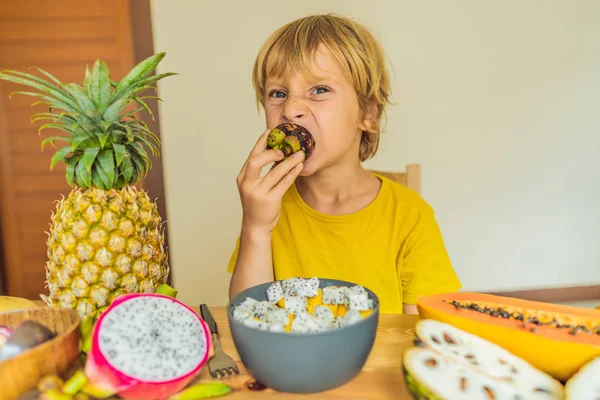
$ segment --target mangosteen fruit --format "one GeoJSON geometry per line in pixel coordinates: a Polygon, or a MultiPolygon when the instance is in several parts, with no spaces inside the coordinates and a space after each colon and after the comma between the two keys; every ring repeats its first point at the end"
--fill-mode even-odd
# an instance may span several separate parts
{"type": "Polygon", "coordinates": [[[291,123],[283,123],[271,130],[267,138],[267,148],[281,150],[284,154],[284,159],[301,150],[305,153],[305,160],[309,157],[314,149],[315,143],[313,136],[306,128],[300,125],[291,123]]]}

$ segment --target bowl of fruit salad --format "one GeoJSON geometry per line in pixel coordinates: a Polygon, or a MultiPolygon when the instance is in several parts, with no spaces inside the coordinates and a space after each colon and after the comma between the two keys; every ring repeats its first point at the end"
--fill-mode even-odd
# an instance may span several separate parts
{"type": "Polygon", "coordinates": [[[277,391],[295,393],[314,393],[329,390],[349,382],[361,371],[372,349],[379,320],[379,300],[375,293],[365,287],[346,281],[313,277],[309,278],[296,277],[262,284],[246,289],[231,300],[227,309],[232,337],[241,360],[251,375],[262,384],[277,391]]]}

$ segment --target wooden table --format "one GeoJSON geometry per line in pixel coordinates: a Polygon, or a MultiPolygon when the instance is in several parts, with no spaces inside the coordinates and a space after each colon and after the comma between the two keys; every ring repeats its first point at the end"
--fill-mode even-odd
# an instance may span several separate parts
{"type": "MultiPolygon", "coordinates": [[[[402,374],[402,355],[407,348],[413,345],[415,325],[419,318],[417,315],[380,315],[376,339],[371,353],[361,373],[354,379],[341,387],[325,392],[307,395],[282,393],[267,389],[260,391],[250,391],[246,384],[253,379],[247,373],[236,350],[230,331],[225,307],[210,307],[211,312],[218,326],[221,341],[224,351],[235,359],[242,374],[222,380],[236,389],[233,393],[223,398],[235,400],[244,399],[290,399],[299,398],[360,400],[365,399],[384,399],[395,400],[412,399],[406,388],[402,374]]],[[[217,380],[210,375],[206,365],[202,370],[198,381],[212,381],[217,380]]]]}

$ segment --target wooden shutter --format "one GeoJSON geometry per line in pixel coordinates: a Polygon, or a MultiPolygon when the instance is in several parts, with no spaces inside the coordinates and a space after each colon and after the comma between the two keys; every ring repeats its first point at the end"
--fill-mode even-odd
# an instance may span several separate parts
{"type": "MultiPolygon", "coordinates": [[[[45,283],[46,241],[51,212],[55,209],[55,202],[71,190],[65,179],[65,168],[62,163],[50,171],[50,160],[55,150],[48,144],[42,153],[40,146],[43,138],[60,133],[45,129],[39,137],[37,129],[43,122],[32,124],[29,117],[35,112],[44,112],[44,106],[30,107],[37,99],[20,95],[7,98],[10,92],[25,88],[0,80],[0,223],[4,286],[7,294],[39,300],[39,293],[46,293],[45,283]]],[[[119,80],[134,64],[134,57],[129,2],[120,0],[91,1],[65,0],[54,2],[43,0],[2,1],[0,9],[0,69],[14,69],[35,74],[35,70],[26,70],[31,66],[41,67],[65,82],[82,82],[86,64],[92,65],[98,57],[108,64],[113,80],[119,80]]]]}

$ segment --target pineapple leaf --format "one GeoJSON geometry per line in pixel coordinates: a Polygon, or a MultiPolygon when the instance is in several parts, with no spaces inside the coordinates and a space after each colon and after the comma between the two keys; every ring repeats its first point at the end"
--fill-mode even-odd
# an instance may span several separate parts
{"type": "Polygon", "coordinates": [[[138,179],[135,180],[135,183],[137,183],[139,179],[143,178],[147,173],[147,172],[152,166],[152,162],[148,159],[144,160],[135,152],[131,152],[130,155],[136,169],[137,169],[138,173],[138,179]]]}
{"type": "Polygon", "coordinates": [[[61,115],[54,113],[38,113],[31,116],[30,120],[32,123],[35,122],[42,120],[50,120],[56,122],[60,121],[61,117],[61,115]]]}
{"type": "Polygon", "coordinates": [[[80,145],[81,145],[90,139],[91,138],[83,136],[79,136],[74,138],[73,137],[72,146],[72,151],[74,151],[78,149],[80,145]]]}
{"type": "Polygon", "coordinates": [[[106,110],[103,115],[104,120],[111,122],[115,122],[119,119],[120,115],[123,111],[129,104],[131,100],[127,98],[123,98],[125,99],[120,99],[112,103],[106,110]]]}
{"type": "Polygon", "coordinates": [[[53,136],[55,137],[50,137],[43,140],[41,144],[41,150],[43,151],[45,146],[49,141],[54,148],[55,146],[54,141],[64,141],[70,143],[72,141],[71,137],[59,136],[53,136]]]}
{"type": "Polygon", "coordinates": [[[91,174],[92,164],[93,166],[94,161],[100,150],[99,148],[94,147],[90,147],[85,150],[81,161],[85,167],[85,170],[90,174],[91,174]]]}
{"type": "Polygon", "coordinates": [[[98,170],[105,174],[109,180],[110,185],[107,186],[112,187],[115,181],[115,168],[113,154],[113,150],[104,150],[99,153],[98,158],[99,163],[97,166],[99,167],[98,170]]]}
{"type": "MultiPolygon", "coordinates": [[[[76,170],[76,180],[80,187],[87,188],[91,187],[91,171],[87,170],[83,159],[77,163],[76,170]]],[[[82,157],[85,157],[85,153],[84,156],[82,157]]]]}
{"type": "Polygon", "coordinates": [[[71,146],[69,145],[64,147],[57,152],[56,152],[52,158],[50,167],[51,171],[57,163],[61,161],[63,161],[67,154],[71,153],[71,146]]]}
{"type": "Polygon", "coordinates": [[[130,184],[133,173],[133,165],[131,159],[129,155],[127,155],[122,161],[121,171],[124,178],[126,184],[130,184]]]}
{"type": "Polygon", "coordinates": [[[83,86],[87,94],[90,99],[92,98],[91,85],[91,73],[89,67],[90,66],[86,64],[85,78],[83,82],[83,86]]]}
{"type": "Polygon", "coordinates": [[[130,118],[136,119],[135,116],[132,115],[141,111],[144,111],[145,109],[144,107],[140,107],[128,112],[122,116],[125,118],[126,117],[132,117],[130,118]]]}
{"type": "Polygon", "coordinates": [[[66,179],[68,183],[73,188],[73,184],[75,175],[75,167],[77,163],[80,159],[81,155],[78,154],[68,158],[67,162],[66,173],[66,179]]]}
{"type": "MultiPolygon", "coordinates": [[[[39,93],[31,92],[13,92],[8,95],[11,97],[15,94],[19,94],[24,95],[41,98],[47,102],[46,104],[49,104],[51,109],[54,108],[58,108],[70,113],[77,115],[81,115],[83,117],[87,119],[87,122],[92,122],[75,107],[73,107],[57,99],[39,93]]],[[[33,103],[38,105],[39,103],[33,103]]]]}
{"type": "Polygon", "coordinates": [[[92,172],[92,181],[93,185],[102,190],[107,190],[107,188],[104,181],[101,176],[99,170],[99,168],[95,168],[92,172]]]}
{"type": "Polygon", "coordinates": [[[127,152],[126,147],[123,145],[115,143],[114,145],[113,143],[113,148],[116,164],[118,168],[121,164],[127,152]]]}
{"type": "Polygon", "coordinates": [[[165,57],[166,53],[164,52],[160,52],[149,57],[139,63],[132,69],[129,72],[117,85],[113,93],[113,101],[116,99],[121,97],[121,92],[135,82],[139,81],[147,76],[157,67],[161,60],[165,57]]]}
{"type": "Polygon", "coordinates": [[[91,99],[88,96],[85,90],[80,86],[75,83],[70,83],[63,86],[69,93],[72,97],[74,97],[78,104],[82,110],[94,110],[95,106],[91,99]]]}
{"type": "Polygon", "coordinates": [[[108,108],[111,100],[111,90],[108,66],[102,60],[96,60],[93,69],[91,77],[91,86],[92,98],[98,110],[102,113],[108,108]]]}
{"type": "Polygon", "coordinates": [[[38,67],[32,67],[29,67],[29,69],[34,68],[36,69],[54,82],[59,86],[62,86],[63,84],[62,82],[51,74],[44,70],[38,67]]]}
{"type": "Polygon", "coordinates": [[[134,139],[133,133],[131,128],[126,124],[122,124],[118,122],[116,122],[115,125],[124,129],[125,131],[125,135],[129,141],[133,141],[134,139]]]}
{"type": "Polygon", "coordinates": [[[148,147],[149,147],[153,155],[158,156],[159,154],[158,148],[152,143],[147,139],[141,135],[137,133],[135,133],[134,136],[140,140],[142,142],[148,147]]]}
{"type": "Polygon", "coordinates": [[[96,164],[94,167],[94,172],[98,172],[97,173],[102,182],[105,189],[109,189],[113,186],[112,182],[109,177],[100,164],[96,164]]]}
{"type": "Polygon", "coordinates": [[[110,136],[110,134],[109,132],[106,132],[102,133],[98,133],[97,136],[101,148],[104,148],[110,136]]]}
{"type": "Polygon", "coordinates": [[[129,145],[130,149],[131,148],[139,155],[144,162],[148,162],[149,161],[149,157],[147,153],[139,142],[134,142],[129,145]]]}
{"type": "Polygon", "coordinates": [[[4,72],[0,72],[0,79],[4,79],[9,81],[27,86],[39,90],[48,94],[63,102],[73,108],[77,110],[77,103],[64,92],[57,88],[52,85],[50,85],[46,82],[42,84],[30,78],[36,78],[28,74],[22,74],[29,77],[27,79],[9,75],[5,73],[13,71],[8,71],[4,72]]]}
{"type": "Polygon", "coordinates": [[[154,115],[149,107],[142,99],[141,97],[135,96],[134,99],[138,104],[142,105],[143,108],[150,114],[153,121],[155,120],[155,119],[154,115]]]}
{"type": "Polygon", "coordinates": [[[42,130],[51,128],[61,130],[70,134],[71,135],[77,136],[77,132],[76,134],[72,129],[63,125],[51,123],[48,123],[43,125],[38,129],[38,134],[42,134],[41,133],[42,130]]]}
{"type": "MultiPolygon", "coordinates": [[[[117,130],[113,130],[112,132],[113,138],[113,143],[120,143],[122,142],[124,137],[125,137],[125,132],[117,130]]],[[[113,145],[114,147],[114,144],[113,145]]]]}

